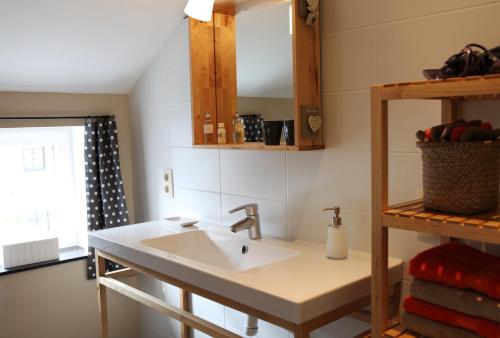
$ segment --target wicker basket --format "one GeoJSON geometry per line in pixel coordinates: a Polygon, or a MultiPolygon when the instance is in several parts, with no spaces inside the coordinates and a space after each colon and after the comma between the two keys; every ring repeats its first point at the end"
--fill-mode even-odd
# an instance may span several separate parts
{"type": "Polygon", "coordinates": [[[460,214],[474,214],[497,209],[499,194],[499,171],[500,141],[494,142],[475,142],[417,143],[418,147],[422,149],[423,173],[424,205],[427,209],[460,214]]]}

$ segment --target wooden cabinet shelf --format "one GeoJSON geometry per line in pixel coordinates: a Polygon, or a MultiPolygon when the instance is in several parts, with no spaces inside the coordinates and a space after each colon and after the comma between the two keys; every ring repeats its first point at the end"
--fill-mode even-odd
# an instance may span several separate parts
{"type": "Polygon", "coordinates": [[[415,201],[406,203],[401,205],[391,206],[383,214],[383,223],[386,227],[430,233],[442,236],[460,238],[492,243],[500,244],[500,211],[498,207],[497,210],[472,216],[466,216],[454,215],[425,210],[422,201],[415,201]]]}
{"type": "Polygon", "coordinates": [[[313,145],[293,146],[289,146],[285,144],[277,145],[266,145],[260,142],[248,142],[250,143],[236,144],[217,144],[197,145],[193,145],[193,148],[210,149],[223,149],[246,150],[273,151],[303,151],[320,150],[326,148],[322,145],[313,145]]]}
{"type": "Polygon", "coordinates": [[[412,231],[432,233],[445,237],[451,237],[500,244],[500,213],[498,209],[492,212],[471,216],[453,215],[425,210],[421,201],[415,201],[393,206],[388,206],[389,184],[388,145],[388,113],[390,100],[421,99],[441,99],[441,121],[446,124],[456,118],[457,101],[465,100],[500,99],[500,75],[491,75],[433,81],[424,81],[376,85],[371,87],[372,203],[372,329],[371,338],[388,337],[421,337],[417,335],[413,335],[402,330],[396,331],[387,330],[388,326],[388,284],[387,273],[389,228],[394,228],[412,231]]]}

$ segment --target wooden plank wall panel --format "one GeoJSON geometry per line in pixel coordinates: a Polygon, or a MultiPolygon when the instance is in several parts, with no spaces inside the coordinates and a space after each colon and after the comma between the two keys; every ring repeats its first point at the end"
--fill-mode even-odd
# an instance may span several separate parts
{"type": "Polygon", "coordinates": [[[237,83],[236,60],[236,20],[235,16],[230,14],[214,13],[215,43],[215,60],[216,78],[215,83],[216,89],[217,111],[217,122],[224,122],[227,136],[227,143],[232,143],[232,132],[233,130],[232,125],[233,115],[237,110],[237,83]]]}
{"type": "Polygon", "coordinates": [[[213,22],[203,22],[189,18],[189,33],[191,66],[192,116],[193,130],[193,144],[203,144],[203,124],[206,111],[211,113],[214,126],[214,133],[209,143],[213,144],[217,144],[216,125],[217,118],[216,103],[214,45],[213,22]]]}
{"type": "Polygon", "coordinates": [[[301,118],[301,105],[318,106],[321,112],[320,50],[320,24],[319,20],[314,26],[309,26],[305,25],[305,18],[299,16],[299,0],[293,0],[293,44],[294,60],[293,64],[294,72],[295,119],[297,125],[295,127],[295,143],[300,146],[311,145],[323,145],[321,132],[319,137],[311,138],[302,135],[300,124],[301,118]]]}

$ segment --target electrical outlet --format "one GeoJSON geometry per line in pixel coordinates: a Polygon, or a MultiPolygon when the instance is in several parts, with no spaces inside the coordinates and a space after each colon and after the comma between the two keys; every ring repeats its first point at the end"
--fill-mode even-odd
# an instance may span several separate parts
{"type": "Polygon", "coordinates": [[[164,169],[163,171],[162,184],[163,188],[163,192],[166,196],[173,197],[174,197],[173,184],[173,170],[171,169],[164,169]]]}

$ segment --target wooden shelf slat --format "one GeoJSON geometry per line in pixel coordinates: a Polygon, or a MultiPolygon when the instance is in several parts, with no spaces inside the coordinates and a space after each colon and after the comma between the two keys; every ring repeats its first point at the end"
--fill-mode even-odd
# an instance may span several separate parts
{"type": "Polygon", "coordinates": [[[193,145],[192,148],[205,149],[222,149],[245,150],[249,150],[272,151],[303,151],[318,150],[325,149],[325,145],[315,145],[293,146],[289,146],[285,144],[275,145],[266,145],[261,142],[246,142],[248,143],[236,144],[205,144],[193,145]]]}
{"type": "Polygon", "coordinates": [[[413,201],[406,204],[398,204],[397,208],[391,207],[383,213],[383,218],[384,226],[391,228],[395,228],[420,232],[427,232],[442,236],[455,237],[465,239],[469,239],[491,243],[500,244],[500,209],[490,212],[471,216],[459,215],[454,215],[432,211],[426,211],[423,207],[423,202],[416,203],[413,201]]]}
{"type": "MultiPolygon", "coordinates": [[[[403,325],[398,323],[393,326],[384,333],[383,337],[386,338],[425,338],[425,337],[417,333],[407,330],[403,325]]],[[[362,338],[372,338],[371,334],[366,334],[368,335],[363,335],[362,338]]]]}
{"type": "Polygon", "coordinates": [[[381,90],[381,100],[412,99],[473,99],[500,98],[500,75],[487,75],[485,76],[473,76],[462,78],[453,78],[445,80],[437,80],[423,81],[377,85],[372,86],[381,90]]]}

